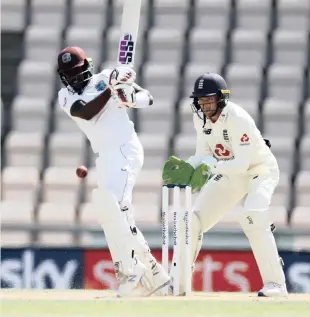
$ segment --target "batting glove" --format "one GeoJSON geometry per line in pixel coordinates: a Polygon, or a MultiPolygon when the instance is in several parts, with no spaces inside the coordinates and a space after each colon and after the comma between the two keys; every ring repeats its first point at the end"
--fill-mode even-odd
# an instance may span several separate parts
{"type": "Polygon", "coordinates": [[[118,85],[116,90],[111,91],[113,100],[118,104],[119,108],[125,107],[130,108],[132,108],[136,106],[136,95],[135,90],[132,86],[124,85],[118,85]]]}
{"type": "Polygon", "coordinates": [[[128,67],[123,66],[113,69],[112,71],[109,78],[109,88],[113,90],[116,90],[118,85],[126,84],[128,85],[132,85],[135,81],[136,77],[136,73],[133,69],[128,67]]]}

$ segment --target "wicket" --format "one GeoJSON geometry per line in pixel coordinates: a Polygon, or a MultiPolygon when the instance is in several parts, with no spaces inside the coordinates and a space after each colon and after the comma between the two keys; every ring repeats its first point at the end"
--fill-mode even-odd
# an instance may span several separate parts
{"type": "MultiPolygon", "coordinates": [[[[173,189],[173,203],[172,207],[173,213],[173,253],[176,260],[172,265],[175,267],[175,276],[173,276],[173,296],[179,296],[181,267],[180,263],[181,247],[181,239],[185,242],[184,259],[185,275],[186,279],[185,295],[189,296],[191,292],[191,287],[192,281],[191,274],[191,232],[190,234],[192,217],[192,201],[191,187],[186,185],[180,185],[168,184],[162,186],[162,264],[167,273],[169,269],[169,227],[168,223],[169,213],[169,189],[173,189]],[[180,232],[180,222],[184,219],[185,228],[183,238],[180,232]],[[185,206],[181,207],[181,192],[185,193],[185,206]]],[[[168,285],[165,290],[165,295],[168,295],[168,285]]]]}

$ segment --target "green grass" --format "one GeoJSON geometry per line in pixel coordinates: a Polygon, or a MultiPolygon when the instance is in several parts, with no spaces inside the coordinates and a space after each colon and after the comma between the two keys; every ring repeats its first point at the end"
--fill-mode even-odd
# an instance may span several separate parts
{"type": "Polygon", "coordinates": [[[37,317],[62,316],[71,317],[90,316],[94,317],[105,316],[113,317],[128,316],[126,317],[146,316],[150,317],[169,316],[187,317],[192,316],[196,317],[205,316],[220,317],[229,316],[248,317],[271,316],[278,317],[293,316],[304,317],[309,316],[310,304],[302,304],[262,302],[254,302],[250,303],[238,302],[205,302],[201,301],[197,302],[193,301],[165,301],[144,301],[140,302],[136,301],[102,302],[68,301],[64,302],[50,301],[42,301],[38,303],[31,301],[15,301],[17,302],[6,301],[2,303],[2,316],[21,316],[26,317],[30,316],[37,317]]]}
{"type": "Polygon", "coordinates": [[[1,308],[1,316],[6,317],[97,317],[138,317],[142,316],[147,317],[225,317],[294,317],[292,316],[304,317],[309,316],[310,308],[310,297],[286,299],[272,299],[258,298],[253,295],[244,294],[232,295],[227,293],[195,296],[188,298],[183,297],[179,298],[170,297],[162,298],[118,299],[111,297],[87,297],[87,290],[83,297],[83,292],[73,294],[79,294],[76,299],[69,298],[67,301],[63,295],[63,291],[58,300],[45,293],[41,299],[37,299],[36,292],[32,299],[29,295],[25,300],[20,297],[8,299],[2,295],[1,308]]]}

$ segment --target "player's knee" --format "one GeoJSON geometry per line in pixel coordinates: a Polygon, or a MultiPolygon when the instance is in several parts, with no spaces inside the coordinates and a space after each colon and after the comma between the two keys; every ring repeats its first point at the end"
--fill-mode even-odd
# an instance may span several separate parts
{"type": "Polygon", "coordinates": [[[115,218],[120,216],[120,209],[116,196],[109,190],[105,188],[102,188],[98,189],[94,189],[92,192],[93,202],[97,208],[95,209],[100,211],[100,215],[101,220],[105,223],[113,221],[115,221],[115,218]]]}
{"type": "Polygon", "coordinates": [[[250,232],[256,230],[266,230],[271,227],[270,226],[271,221],[270,220],[268,210],[248,210],[248,211],[241,213],[238,218],[240,224],[244,232],[250,232]]]}
{"type": "Polygon", "coordinates": [[[123,177],[115,177],[114,179],[110,178],[105,180],[103,179],[99,179],[98,182],[98,189],[104,191],[108,191],[112,194],[114,195],[117,200],[118,201],[122,201],[124,197],[124,195],[126,188],[126,179],[124,174],[123,177]]]}

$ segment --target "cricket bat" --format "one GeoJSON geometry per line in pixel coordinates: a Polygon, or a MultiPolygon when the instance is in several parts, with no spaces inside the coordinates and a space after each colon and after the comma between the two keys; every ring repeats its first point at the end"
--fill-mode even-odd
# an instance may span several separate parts
{"type": "Polygon", "coordinates": [[[118,55],[117,60],[118,65],[125,65],[129,67],[134,67],[134,61],[135,53],[137,42],[139,25],[141,6],[141,0],[123,0],[123,10],[121,24],[121,31],[120,38],[118,55]]]}

